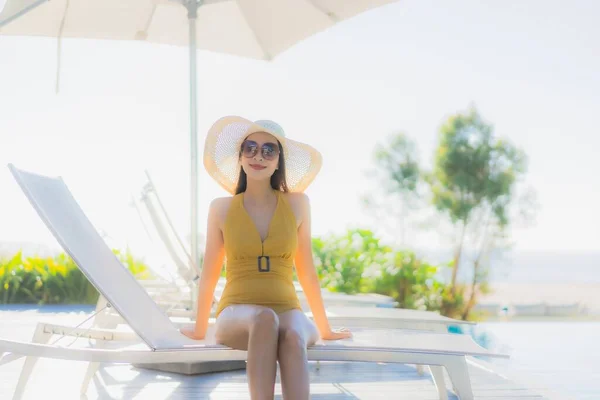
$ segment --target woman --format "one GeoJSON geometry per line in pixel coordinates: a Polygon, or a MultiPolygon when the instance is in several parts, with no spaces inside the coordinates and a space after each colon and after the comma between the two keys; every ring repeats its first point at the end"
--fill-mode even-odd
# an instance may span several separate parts
{"type": "Polygon", "coordinates": [[[205,144],[204,165],[211,176],[233,196],[213,200],[209,209],[206,247],[199,291],[197,319],[194,329],[182,331],[192,339],[203,339],[206,334],[213,294],[220,275],[222,263],[226,256],[226,284],[216,312],[215,338],[218,343],[237,349],[248,351],[247,372],[251,399],[273,399],[277,365],[279,361],[283,395],[285,399],[309,399],[309,378],[306,348],[320,339],[333,340],[348,338],[351,334],[347,329],[332,330],[326,316],[319,283],[312,257],[309,201],[303,191],[314,179],[321,167],[321,155],[312,147],[286,138],[280,126],[271,121],[249,121],[239,117],[225,117],[216,122],[209,131],[205,144]],[[310,306],[316,326],[302,311],[293,282],[293,265],[310,306]]]}

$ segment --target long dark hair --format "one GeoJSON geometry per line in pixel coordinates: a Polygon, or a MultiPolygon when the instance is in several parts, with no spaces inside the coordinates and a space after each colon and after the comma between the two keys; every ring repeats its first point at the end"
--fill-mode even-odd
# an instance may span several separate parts
{"type": "MultiPolygon", "coordinates": [[[[287,186],[285,168],[285,163],[283,147],[279,141],[277,143],[279,148],[278,169],[276,169],[271,177],[270,182],[272,188],[283,192],[287,192],[289,191],[287,186]]],[[[242,166],[240,166],[240,171],[235,191],[236,195],[246,191],[247,185],[247,175],[244,170],[242,166]]],[[[242,154],[242,149],[240,146],[240,148],[238,156],[241,160],[242,154]]]]}

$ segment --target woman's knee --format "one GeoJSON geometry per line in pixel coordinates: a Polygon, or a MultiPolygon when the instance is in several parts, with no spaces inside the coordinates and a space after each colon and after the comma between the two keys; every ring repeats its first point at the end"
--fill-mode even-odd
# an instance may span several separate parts
{"type": "Polygon", "coordinates": [[[284,328],[280,328],[279,333],[279,344],[280,350],[284,349],[287,351],[296,351],[300,350],[302,351],[306,350],[308,339],[304,336],[306,336],[302,331],[294,327],[288,327],[284,328]]]}
{"type": "Polygon", "coordinates": [[[278,332],[279,326],[279,319],[276,313],[272,309],[266,308],[257,311],[252,321],[251,326],[251,331],[259,331],[278,332]]]}

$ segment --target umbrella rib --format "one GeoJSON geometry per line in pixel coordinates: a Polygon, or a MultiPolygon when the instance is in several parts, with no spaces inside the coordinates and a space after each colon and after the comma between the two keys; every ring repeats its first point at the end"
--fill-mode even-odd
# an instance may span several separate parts
{"type": "Polygon", "coordinates": [[[239,2],[240,1],[236,1],[237,6],[248,27],[250,31],[254,37],[257,44],[258,44],[262,51],[264,55],[266,60],[271,60],[272,56],[268,53],[265,47],[260,39],[252,27],[249,20],[246,15],[242,7],[239,2]]]}
{"type": "Polygon", "coordinates": [[[65,2],[65,6],[63,11],[63,15],[62,16],[61,21],[57,35],[59,39],[62,38],[63,33],[65,24],[66,22],[67,13],[69,8],[70,2],[71,1],[67,0],[65,2]]]}
{"type": "Polygon", "coordinates": [[[62,39],[67,16],[68,8],[69,10],[70,1],[66,0],[64,9],[63,14],[57,35],[57,63],[55,89],[56,93],[60,92],[59,91],[60,74],[62,46],[62,39]]]}
{"type": "Polygon", "coordinates": [[[336,15],[332,12],[327,10],[321,6],[316,3],[315,0],[305,0],[321,13],[322,13],[330,19],[333,23],[337,23],[341,21],[340,20],[337,15],[336,15]]]}
{"type": "Polygon", "coordinates": [[[158,4],[154,3],[151,11],[149,16],[145,27],[144,28],[144,32],[147,36],[148,30],[153,19],[157,8],[157,5],[158,4]]]}

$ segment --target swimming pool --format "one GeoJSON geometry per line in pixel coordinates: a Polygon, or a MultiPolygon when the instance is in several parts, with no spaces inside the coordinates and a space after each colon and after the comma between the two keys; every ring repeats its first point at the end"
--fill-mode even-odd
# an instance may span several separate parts
{"type": "Polygon", "coordinates": [[[562,398],[582,400],[600,399],[600,322],[568,321],[536,321],[534,322],[489,322],[481,323],[465,332],[471,334],[478,343],[487,348],[505,352],[511,355],[511,360],[491,360],[499,372],[506,371],[526,382],[530,382],[547,388],[562,398]]]}

